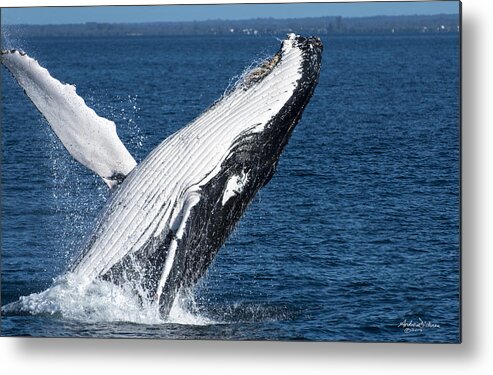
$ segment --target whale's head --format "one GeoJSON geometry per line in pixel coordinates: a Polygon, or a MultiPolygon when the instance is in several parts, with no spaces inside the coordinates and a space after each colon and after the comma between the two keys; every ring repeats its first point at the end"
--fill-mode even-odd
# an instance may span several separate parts
{"type": "Polygon", "coordinates": [[[221,166],[220,170],[229,177],[223,188],[224,194],[221,200],[223,204],[246,188],[248,182],[254,194],[269,181],[273,174],[280,156],[312,95],[319,78],[323,46],[319,37],[304,37],[291,34],[282,43],[280,50],[271,58],[245,73],[235,86],[232,92],[214,106],[212,110],[221,112],[221,107],[227,109],[231,117],[229,122],[225,122],[223,128],[217,130],[223,133],[232,132],[221,166]]]}
{"type": "Polygon", "coordinates": [[[249,149],[248,159],[257,161],[253,167],[270,170],[270,176],[273,173],[279,157],[288,141],[293,130],[300,119],[304,109],[308,103],[318,82],[320,71],[323,46],[321,40],[317,37],[305,37],[289,34],[287,39],[283,41],[280,50],[275,55],[247,73],[239,83],[246,91],[246,95],[253,97],[250,103],[255,103],[255,107],[251,107],[254,112],[250,115],[257,123],[242,132],[237,138],[238,148],[242,145],[249,149]],[[258,154],[258,160],[254,156],[258,154]]]}

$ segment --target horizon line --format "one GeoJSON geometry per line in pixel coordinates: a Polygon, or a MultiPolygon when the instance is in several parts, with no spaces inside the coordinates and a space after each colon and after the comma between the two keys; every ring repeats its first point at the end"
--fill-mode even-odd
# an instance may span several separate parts
{"type": "Polygon", "coordinates": [[[77,25],[98,24],[110,24],[114,25],[141,24],[180,23],[191,23],[198,22],[198,23],[215,21],[216,22],[237,22],[259,20],[270,20],[268,19],[283,20],[310,19],[331,18],[358,19],[368,18],[385,17],[393,18],[402,17],[420,17],[443,16],[459,16],[459,12],[455,13],[445,13],[418,14],[410,14],[390,15],[386,14],[363,16],[344,16],[340,15],[326,16],[316,16],[294,17],[285,17],[279,18],[271,16],[267,17],[254,17],[246,19],[237,18],[239,19],[218,18],[190,20],[144,21],[119,21],[115,22],[99,21],[72,22],[66,23],[39,24],[29,23],[2,23],[2,26],[55,26],[77,25]]]}

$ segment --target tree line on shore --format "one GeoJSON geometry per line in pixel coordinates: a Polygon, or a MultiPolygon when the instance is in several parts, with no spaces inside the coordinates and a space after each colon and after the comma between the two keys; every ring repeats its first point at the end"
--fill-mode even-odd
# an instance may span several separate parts
{"type": "Polygon", "coordinates": [[[17,30],[21,28],[24,35],[38,37],[77,36],[132,36],[229,35],[282,35],[291,32],[314,35],[341,34],[409,33],[432,33],[459,32],[459,14],[451,15],[434,15],[384,16],[346,18],[338,16],[330,17],[300,18],[285,19],[263,18],[244,20],[219,20],[173,22],[131,23],[103,23],[91,22],[80,24],[35,25],[2,25],[6,32],[17,30]]]}

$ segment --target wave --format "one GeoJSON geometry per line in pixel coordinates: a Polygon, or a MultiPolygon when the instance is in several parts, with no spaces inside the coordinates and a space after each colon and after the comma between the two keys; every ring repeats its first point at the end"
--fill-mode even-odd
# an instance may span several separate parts
{"type": "Polygon", "coordinates": [[[164,324],[205,325],[214,324],[214,321],[199,314],[195,307],[195,302],[192,294],[181,294],[176,298],[169,315],[166,319],[162,319],[159,313],[159,306],[157,302],[140,298],[138,293],[131,288],[129,284],[119,286],[107,281],[99,280],[89,281],[80,276],[68,273],[54,280],[53,285],[44,291],[20,297],[18,301],[2,306],[2,314],[11,315],[18,315],[27,314],[32,315],[51,316],[88,323],[103,322],[127,322],[141,324],[164,324]]]}

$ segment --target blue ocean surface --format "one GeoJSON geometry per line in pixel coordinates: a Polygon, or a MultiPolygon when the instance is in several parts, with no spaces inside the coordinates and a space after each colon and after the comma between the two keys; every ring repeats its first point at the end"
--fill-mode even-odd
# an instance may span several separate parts
{"type": "MultiPolygon", "coordinates": [[[[180,298],[167,321],[159,321],[132,297],[132,293],[104,283],[90,290],[79,291],[76,282],[60,278],[74,259],[110,193],[102,181],[71,158],[6,69],[2,68],[1,295],[3,336],[90,337],[135,337],[176,339],[285,340],[405,342],[460,342],[460,57],[459,34],[322,36],[324,51],[319,84],[280,161],[275,177],[258,195],[192,295],[180,298]]],[[[277,52],[280,42],[275,36],[196,37],[30,38],[4,34],[4,47],[23,48],[61,81],[76,84],[77,91],[98,114],[116,122],[119,136],[139,162],[162,140],[194,119],[224,93],[246,68],[277,52]]]]}

